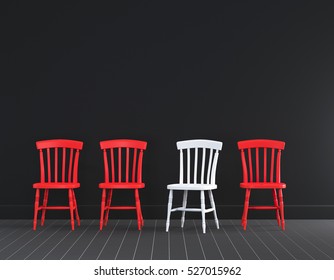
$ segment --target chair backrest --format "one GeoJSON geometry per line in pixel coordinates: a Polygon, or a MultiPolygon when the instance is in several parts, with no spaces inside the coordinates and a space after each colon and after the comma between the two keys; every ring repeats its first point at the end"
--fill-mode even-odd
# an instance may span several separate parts
{"type": "Polygon", "coordinates": [[[222,149],[223,143],[218,141],[206,140],[199,139],[197,140],[192,140],[178,141],[176,144],[177,148],[180,152],[180,164],[179,183],[181,184],[185,183],[190,184],[215,184],[216,170],[218,159],[218,155],[220,150],[222,149]],[[201,165],[199,166],[198,162],[201,162],[201,165]]]}
{"type": "Polygon", "coordinates": [[[147,142],[143,141],[124,139],[119,139],[115,140],[100,141],[100,146],[103,151],[104,165],[105,183],[142,183],[142,171],[143,151],[146,150],[147,142]]]}
{"type": "Polygon", "coordinates": [[[62,182],[73,183],[77,183],[78,177],[78,168],[79,154],[83,147],[83,142],[79,141],[62,139],[55,139],[51,140],[44,140],[36,142],[36,146],[39,151],[40,159],[40,182],[45,183],[45,182],[52,183],[62,182]]]}
{"type": "Polygon", "coordinates": [[[284,150],[285,142],[281,141],[261,139],[257,139],[253,140],[246,140],[238,142],[238,148],[241,152],[241,156],[243,175],[243,183],[254,182],[272,182],[277,183],[281,182],[281,151],[284,150]],[[255,174],[253,173],[255,168],[255,174]]]}

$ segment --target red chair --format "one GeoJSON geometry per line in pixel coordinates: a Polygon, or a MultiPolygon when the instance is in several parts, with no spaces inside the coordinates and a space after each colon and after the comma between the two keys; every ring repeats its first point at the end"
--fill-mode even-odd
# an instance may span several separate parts
{"type": "Polygon", "coordinates": [[[42,227],[44,225],[46,210],[63,210],[70,209],[71,225],[72,230],[74,230],[74,211],[78,226],[80,225],[80,222],[74,190],[75,189],[80,187],[80,183],[78,183],[78,168],[79,154],[84,142],[71,140],[56,139],[52,140],[37,141],[36,144],[40,157],[40,182],[33,184],[33,188],[36,189],[34,212],[33,230],[36,230],[37,225],[38,211],[42,209],[41,223],[42,227]],[[67,206],[48,206],[48,197],[50,189],[68,189],[69,205],[67,206]],[[40,206],[40,190],[44,190],[44,195],[43,202],[40,206]]]}
{"type": "Polygon", "coordinates": [[[100,221],[100,230],[102,230],[103,225],[106,226],[108,221],[109,210],[136,210],[137,214],[138,229],[140,230],[144,224],[139,195],[139,189],[145,188],[145,184],[142,181],[142,167],[143,151],[146,150],[147,142],[134,140],[119,139],[121,140],[109,140],[100,142],[100,146],[103,151],[105,181],[98,186],[102,189],[101,214],[100,221]],[[111,206],[113,190],[129,189],[133,189],[135,196],[135,206],[111,206]]]}
{"type": "Polygon", "coordinates": [[[248,210],[252,209],[259,210],[276,210],[276,218],[279,226],[282,226],[283,231],[285,228],[283,195],[282,189],[286,189],[286,184],[281,182],[281,151],[284,150],[285,142],[272,140],[257,139],[257,140],[238,141],[238,148],[241,152],[241,156],[243,175],[243,181],[240,185],[240,187],[246,189],[243,214],[242,219],[242,226],[246,231],[248,210]],[[249,206],[249,201],[252,188],[253,189],[271,189],[274,202],[274,206],[249,206]],[[278,203],[276,190],[278,190],[279,203],[278,203]],[[255,168],[255,175],[253,171],[255,168]]]}

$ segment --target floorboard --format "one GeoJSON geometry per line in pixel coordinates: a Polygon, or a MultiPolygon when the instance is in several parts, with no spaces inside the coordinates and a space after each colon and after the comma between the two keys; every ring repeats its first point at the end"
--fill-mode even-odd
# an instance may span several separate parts
{"type": "Polygon", "coordinates": [[[138,230],[136,220],[109,220],[108,225],[99,231],[99,220],[81,220],[81,226],[72,231],[68,220],[51,220],[46,220],[44,227],[38,225],[36,232],[32,230],[32,220],[0,220],[0,260],[7,260],[94,260],[98,259],[105,260],[148,260],[152,259],[159,260],[217,260],[221,259],[232,260],[333,260],[334,256],[334,220],[286,220],[286,230],[282,231],[275,220],[249,220],[246,232],[240,225],[240,220],[219,220],[220,229],[217,229],[214,220],[207,220],[206,234],[203,234],[201,220],[186,219],[183,229],[179,219],[171,220],[169,232],[165,232],[165,220],[145,220],[145,224],[142,230],[138,230]]]}

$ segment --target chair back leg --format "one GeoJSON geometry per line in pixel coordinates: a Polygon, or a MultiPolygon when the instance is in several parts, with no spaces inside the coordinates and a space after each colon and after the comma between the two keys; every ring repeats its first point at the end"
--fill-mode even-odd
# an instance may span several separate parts
{"type": "Polygon", "coordinates": [[[100,230],[102,230],[104,222],[105,205],[106,197],[106,189],[103,189],[102,192],[101,206],[100,221],[100,230]]]}
{"type": "MultiPolygon", "coordinates": [[[[187,204],[187,202],[188,190],[184,190],[183,199],[182,207],[185,208],[186,208],[187,204]]],[[[185,211],[182,211],[181,224],[181,228],[185,227],[184,226],[185,218],[185,211]]]]}
{"type": "Polygon", "coordinates": [[[167,215],[166,228],[166,232],[168,232],[170,223],[170,218],[172,206],[173,196],[173,190],[170,190],[169,193],[168,203],[167,210],[167,215]]]}
{"type": "Polygon", "coordinates": [[[38,189],[36,189],[35,199],[34,212],[33,231],[34,230],[36,230],[37,224],[38,214],[39,204],[40,194],[40,190],[38,189]]]}
{"type": "Polygon", "coordinates": [[[201,207],[202,221],[202,225],[203,233],[206,233],[206,228],[205,211],[205,197],[203,189],[201,192],[200,190],[200,197],[201,207]]]}

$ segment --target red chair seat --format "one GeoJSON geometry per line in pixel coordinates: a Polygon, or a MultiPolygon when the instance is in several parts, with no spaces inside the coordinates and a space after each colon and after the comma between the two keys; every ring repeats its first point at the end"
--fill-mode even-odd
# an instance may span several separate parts
{"type": "Polygon", "coordinates": [[[240,183],[240,187],[242,188],[259,189],[284,189],[286,188],[286,184],[284,183],[273,183],[267,182],[263,183],[259,182],[249,182],[247,183],[240,183]]]}
{"type": "Polygon", "coordinates": [[[34,183],[33,186],[33,188],[38,189],[73,189],[78,188],[80,187],[80,183],[34,183]]]}
{"type": "Polygon", "coordinates": [[[145,187],[145,184],[143,183],[100,183],[99,186],[99,188],[106,189],[140,189],[145,187]]]}

